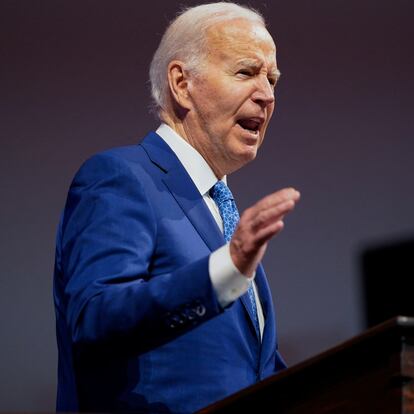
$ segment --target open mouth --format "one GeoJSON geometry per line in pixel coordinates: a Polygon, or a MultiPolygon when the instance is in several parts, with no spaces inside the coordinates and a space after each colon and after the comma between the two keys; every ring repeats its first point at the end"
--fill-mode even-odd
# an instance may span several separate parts
{"type": "Polygon", "coordinates": [[[260,127],[263,121],[260,120],[255,118],[247,118],[243,119],[238,119],[237,124],[242,128],[250,133],[257,135],[259,133],[260,127]]]}

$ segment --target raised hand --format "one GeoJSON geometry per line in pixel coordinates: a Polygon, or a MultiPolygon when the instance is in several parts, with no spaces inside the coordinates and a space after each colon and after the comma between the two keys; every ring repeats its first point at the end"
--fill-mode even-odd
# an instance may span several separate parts
{"type": "Polygon", "coordinates": [[[241,216],[237,227],[230,242],[230,251],[231,257],[235,265],[242,274],[248,277],[252,276],[257,266],[264,256],[269,240],[280,232],[284,226],[283,220],[286,214],[293,210],[300,197],[300,193],[296,190],[292,188],[286,188],[273,193],[265,197],[249,208],[245,210],[241,216]]]}

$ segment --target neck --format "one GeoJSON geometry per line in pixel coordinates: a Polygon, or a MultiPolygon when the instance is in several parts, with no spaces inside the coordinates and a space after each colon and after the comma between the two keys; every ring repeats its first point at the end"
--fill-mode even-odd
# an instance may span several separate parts
{"type": "Polygon", "coordinates": [[[217,161],[218,157],[212,157],[213,152],[209,144],[211,143],[204,143],[201,141],[196,139],[191,132],[191,127],[190,129],[185,120],[186,119],[182,120],[165,112],[161,113],[161,120],[165,123],[177,133],[181,137],[194,148],[195,148],[206,161],[218,179],[222,179],[225,175],[229,173],[225,168],[221,168],[217,161]]]}

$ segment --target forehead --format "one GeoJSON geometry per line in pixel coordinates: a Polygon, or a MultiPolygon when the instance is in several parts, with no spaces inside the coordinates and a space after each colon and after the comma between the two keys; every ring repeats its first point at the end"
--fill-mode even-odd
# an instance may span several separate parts
{"type": "Polygon", "coordinates": [[[225,58],[235,60],[246,58],[255,58],[260,60],[264,60],[266,64],[276,65],[276,46],[271,36],[264,26],[258,22],[252,22],[245,19],[235,19],[218,23],[209,28],[207,32],[207,37],[208,57],[212,60],[225,58]]]}

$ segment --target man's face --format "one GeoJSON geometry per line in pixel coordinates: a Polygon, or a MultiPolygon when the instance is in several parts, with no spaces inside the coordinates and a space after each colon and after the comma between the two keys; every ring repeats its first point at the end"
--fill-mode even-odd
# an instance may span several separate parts
{"type": "Polygon", "coordinates": [[[262,25],[240,19],[217,24],[208,31],[208,52],[198,75],[191,76],[188,88],[191,108],[184,122],[184,128],[189,141],[201,152],[218,176],[231,173],[256,157],[257,150],[263,140],[267,126],[274,109],[274,88],[279,75],[276,62],[276,48],[271,36],[262,25]]]}

